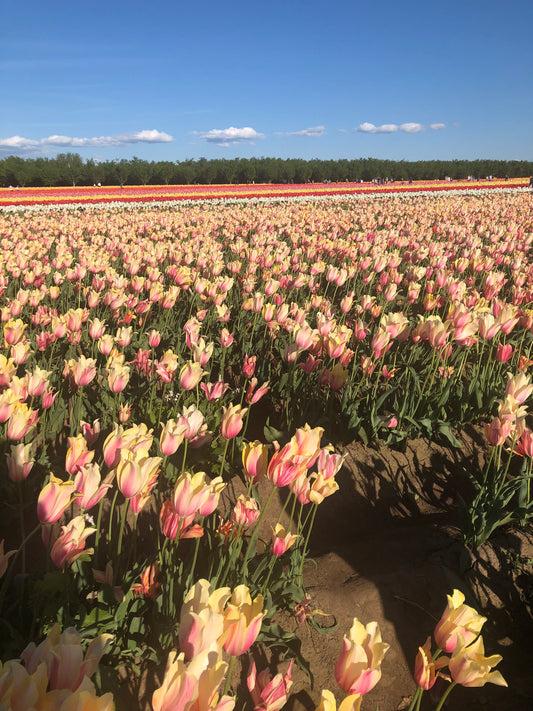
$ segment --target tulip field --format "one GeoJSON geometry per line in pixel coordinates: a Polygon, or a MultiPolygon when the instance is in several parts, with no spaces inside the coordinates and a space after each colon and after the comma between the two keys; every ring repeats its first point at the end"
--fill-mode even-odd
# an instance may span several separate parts
{"type": "Polygon", "coordinates": [[[437,192],[463,190],[478,191],[524,188],[528,185],[528,178],[495,179],[490,180],[416,181],[411,183],[399,181],[378,184],[374,182],[360,182],[291,184],[188,185],[104,186],[56,187],[0,188],[0,206],[30,206],[37,205],[104,204],[118,201],[130,203],[210,200],[245,200],[262,198],[329,197],[343,195],[393,195],[399,193],[437,192]]]}
{"type": "MultiPolygon", "coordinates": [[[[314,669],[301,650],[304,635],[326,632],[306,588],[321,505],[343,495],[340,480],[350,443],[400,451],[419,437],[459,450],[461,432],[469,425],[483,433],[483,467],[465,473],[467,484],[454,503],[460,526],[456,537],[468,552],[477,550],[502,531],[530,532],[532,515],[533,425],[528,409],[533,393],[533,197],[524,179],[475,185],[406,186],[253,186],[44,189],[1,190],[0,201],[0,708],[16,711],[122,711],[118,678],[142,678],[150,693],[138,709],[193,711],[245,709],[277,711],[289,704],[296,671],[308,680],[310,709],[350,711],[374,708],[371,692],[386,674],[391,647],[376,620],[353,617],[330,668],[328,689],[311,685],[314,669]]],[[[419,649],[411,661],[412,678],[391,707],[408,709],[453,708],[454,688],[512,685],[496,667],[503,658],[480,636],[488,617],[458,586],[451,585],[436,618],[420,631],[419,649]]]]}

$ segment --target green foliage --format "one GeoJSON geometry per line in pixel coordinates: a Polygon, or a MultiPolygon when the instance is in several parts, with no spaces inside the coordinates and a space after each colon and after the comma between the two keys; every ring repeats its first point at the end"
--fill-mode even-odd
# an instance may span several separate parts
{"type": "Polygon", "coordinates": [[[281,183],[336,182],[370,181],[377,178],[386,178],[398,181],[417,180],[442,180],[446,177],[463,180],[470,175],[484,178],[488,175],[503,178],[524,177],[533,173],[533,163],[526,161],[483,160],[425,161],[397,161],[369,158],[330,160],[281,159],[264,157],[258,158],[212,159],[147,161],[139,158],[94,162],[91,158],[84,161],[78,153],[59,154],[54,158],[22,158],[10,155],[0,161],[0,183],[6,187],[10,185],[30,186],[95,185],[160,185],[281,183]]]}

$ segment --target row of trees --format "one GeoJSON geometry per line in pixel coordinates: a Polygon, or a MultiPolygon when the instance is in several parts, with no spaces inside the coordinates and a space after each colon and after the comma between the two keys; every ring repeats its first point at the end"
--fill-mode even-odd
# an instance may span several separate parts
{"type": "Polygon", "coordinates": [[[148,161],[137,158],[99,162],[89,159],[84,161],[78,153],[62,153],[53,158],[25,158],[10,156],[0,160],[0,185],[7,187],[11,185],[43,187],[73,185],[155,185],[257,183],[301,183],[330,181],[339,182],[362,180],[366,182],[378,178],[398,181],[440,179],[465,179],[469,176],[481,178],[491,175],[495,177],[524,177],[533,174],[533,162],[523,161],[478,160],[426,161],[397,161],[369,158],[330,160],[313,160],[269,158],[201,159],[180,161],[148,161]]]}

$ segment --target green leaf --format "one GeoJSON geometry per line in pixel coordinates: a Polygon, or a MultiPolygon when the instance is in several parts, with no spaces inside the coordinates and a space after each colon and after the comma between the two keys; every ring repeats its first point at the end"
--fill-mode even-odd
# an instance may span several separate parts
{"type": "Polygon", "coordinates": [[[269,420],[268,417],[266,423],[264,426],[264,436],[267,443],[271,443],[275,441],[278,441],[283,438],[285,433],[275,428],[269,424],[269,420]]]}
{"type": "Polygon", "coordinates": [[[462,449],[463,445],[455,436],[452,431],[449,424],[445,422],[439,421],[438,426],[438,432],[444,436],[454,448],[462,449]]]}
{"type": "Polygon", "coordinates": [[[298,664],[306,674],[312,686],[314,679],[309,662],[302,654],[301,649],[301,640],[293,633],[286,632],[279,624],[272,623],[262,628],[260,633],[257,638],[257,641],[262,642],[272,649],[281,649],[287,655],[296,659],[298,664]]]}

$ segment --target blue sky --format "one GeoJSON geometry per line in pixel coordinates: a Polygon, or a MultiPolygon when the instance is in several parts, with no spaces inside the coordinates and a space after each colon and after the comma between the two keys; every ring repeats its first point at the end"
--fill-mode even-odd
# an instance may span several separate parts
{"type": "Polygon", "coordinates": [[[110,160],[136,156],[152,161],[263,156],[331,159],[369,157],[414,160],[426,159],[481,158],[533,160],[533,1],[449,0],[438,1],[364,0],[308,0],[153,2],[27,0],[3,4],[0,46],[0,155],[53,156],[59,152],[76,151],[85,159],[110,160]]]}

